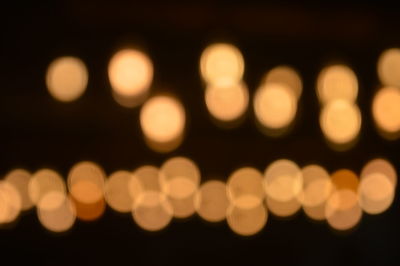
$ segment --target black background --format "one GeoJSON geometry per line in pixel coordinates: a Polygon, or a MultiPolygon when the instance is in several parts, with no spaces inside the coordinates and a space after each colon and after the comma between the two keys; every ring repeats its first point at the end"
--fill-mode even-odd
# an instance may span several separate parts
{"type": "MultiPolygon", "coordinates": [[[[108,174],[119,169],[131,170],[143,164],[159,165],[166,159],[176,155],[188,156],[200,166],[203,181],[212,178],[226,179],[231,172],[242,166],[253,166],[263,171],[269,163],[280,158],[291,158],[301,166],[312,163],[321,164],[330,171],[348,168],[358,173],[367,161],[376,157],[388,158],[398,169],[399,141],[387,141],[378,134],[374,127],[370,111],[372,97],[379,86],[376,70],[377,57],[386,48],[400,46],[400,8],[380,4],[331,4],[327,6],[273,3],[263,4],[250,3],[234,4],[213,3],[185,4],[165,4],[127,2],[77,1],[68,2],[22,3],[2,8],[0,63],[0,174],[4,175],[13,168],[22,167],[33,172],[44,167],[55,169],[65,177],[71,165],[83,159],[98,162],[108,174]],[[279,64],[289,64],[298,69],[304,84],[295,126],[289,135],[279,138],[266,137],[256,128],[251,107],[240,127],[229,130],[218,128],[209,117],[203,99],[203,86],[198,70],[199,56],[206,45],[215,41],[228,41],[238,46],[244,55],[246,66],[244,79],[252,95],[265,71],[279,64]],[[113,100],[107,74],[107,64],[113,53],[126,44],[135,44],[146,50],[153,61],[155,70],[152,92],[170,90],[182,100],[187,112],[187,137],[178,149],[168,154],[157,154],[146,147],[141,134],[138,119],[139,109],[125,109],[113,100]],[[342,152],[333,151],[324,140],[318,125],[319,106],[315,93],[315,80],[322,67],[333,62],[341,62],[352,66],[359,79],[359,102],[363,120],[359,141],[350,151],[342,152]],[[50,97],[45,86],[46,68],[53,59],[64,55],[78,56],[86,63],[89,73],[89,82],[85,94],[74,103],[61,103],[50,97]]],[[[131,217],[117,214],[108,208],[101,219],[89,223],[77,221],[70,233],[59,235],[50,234],[41,226],[34,211],[23,213],[17,223],[8,229],[0,229],[0,265],[11,265],[23,262],[35,265],[242,265],[396,265],[400,233],[399,199],[397,195],[394,204],[384,213],[376,216],[364,215],[360,224],[352,232],[340,233],[331,230],[326,223],[313,222],[300,212],[290,219],[281,219],[271,215],[263,231],[252,237],[241,237],[231,232],[226,223],[208,224],[195,215],[186,220],[175,220],[163,231],[156,233],[145,232],[135,225],[131,217]]]]}

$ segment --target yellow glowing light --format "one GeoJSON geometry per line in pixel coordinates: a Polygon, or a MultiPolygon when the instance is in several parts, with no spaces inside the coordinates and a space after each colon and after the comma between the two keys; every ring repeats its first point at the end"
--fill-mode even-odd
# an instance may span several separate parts
{"type": "Polygon", "coordinates": [[[185,111],[181,103],[176,99],[172,97],[163,95],[164,96],[155,96],[146,101],[143,106],[140,113],[140,122],[143,133],[148,143],[154,150],[164,152],[172,150],[179,146],[181,138],[184,132],[185,122],[185,111]],[[167,144],[173,144],[171,146],[167,144]],[[179,142],[175,141],[179,140],[179,142]]]}
{"type": "Polygon", "coordinates": [[[323,69],[320,73],[318,77],[317,86],[317,94],[321,103],[325,104],[330,101],[339,99],[348,101],[353,102],[356,100],[358,92],[358,83],[357,78],[354,72],[348,67],[344,65],[333,65],[323,69]]]}
{"type": "Polygon", "coordinates": [[[303,189],[300,195],[301,202],[304,207],[315,207],[322,204],[327,200],[331,193],[333,188],[329,173],[325,169],[320,166],[316,165],[308,165],[302,169],[303,181],[303,189]]]}
{"type": "Polygon", "coordinates": [[[22,204],[21,202],[21,198],[16,188],[10,183],[8,181],[2,180],[0,183],[0,225],[13,222],[18,216],[20,212],[22,204]]]}
{"type": "Polygon", "coordinates": [[[278,66],[270,70],[266,75],[264,79],[264,84],[269,83],[280,83],[292,90],[297,99],[299,99],[302,93],[302,81],[297,71],[292,68],[291,67],[282,65],[283,66],[278,66]]]}
{"type": "Polygon", "coordinates": [[[356,192],[358,188],[359,182],[357,175],[352,171],[347,169],[340,169],[331,174],[331,180],[335,190],[341,190],[345,189],[350,190],[356,192]]]}
{"type": "Polygon", "coordinates": [[[374,120],[376,124],[379,128],[385,132],[394,134],[400,132],[400,88],[390,87],[386,87],[379,90],[376,94],[373,99],[372,108],[372,112],[374,120]]]}
{"type": "Polygon", "coordinates": [[[240,235],[247,236],[253,235],[257,233],[263,229],[266,224],[268,216],[266,209],[261,203],[257,205],[250,208],[243,209],[232,204],[228,209],[227,214],[227,222],[231,230],[236,233],[240,235]]]}
{"type": "Polygon", "coordinates": [[[29,182],[31,177],[31,174],[27,171],[23,169],[15,169],[10,172],[6,175],[5,180],[14,186],[17,190],[18,191],[21,198],[21,209],[25,211],[33,207],[34,203],[31,200],[29,196],[28,189],[29,182]]]}
{"type": "Polygon", "coordinates": [[[195,205],[197,213],[205,220],[211,222],[218,222],[223,220],[226,216],[227,209],[229,205],[229,201],[227,193],[227,189],[225,183],[220,181],[214,180],[204,182],[201,186],[195,197],[195,205]]]}
{"type": "MultiPolygon", "coordinates": [[[[85,203],[81,201],[76,200],[73,196],[71,196],[71,200],[73,201],[75,207],[76,213],[76,217],[84,221],[93,221],[99,219],[103,214],[105,210],[106,204],[104,198],[99,199],[97,202],[89,203],[85,203]]],[[[82,182],[80,182],[74,185],[75,186],[76,186],[82,182]]]]}
{"type": "Polygon", "coordinates": [[[362,170],[360,175],[361,179],[371,174],[375,174],[376,173],[385,175],[387,177],[394,187],[397,185],[397,175],[396,171],[394,167],[390,162],[386,160],[381,158],[377,158],[370,161],[364,166],[362,170]]]}
{"type": "MultiPolygon", "coordinates": [[[[132,177],[137,180],[130,171],[117,171],[110,175],[110,176],[106,182],[105,189],[105,199],[109,206],[116,211],[124,213],[131,212],[132,206],[135,198],[130,195],[129,188],[130,184],[135,187],[132,189],[140,190],[140,185],[138,181],[131,182],[132,177]]],[[[139,193],[136,190],[135,194],[139,193]]]]}
{"type": "Polygon", "coordinates": [[[140,51],[132,49],[125,49],[117,52],[111,59],[109,63],[108,70],[109,79],[113,90],[114,96],[118,103],[126,107],[133,107],[141,103],[147,95],[153,78],[153,66],[149,57],[144,53],[140,51]]]}
{"type": "MultiPolygon", "coordinates": [[[[61,193],[66,194],[66,189],[64,181],[60,175],[56,172],[52,170],[48,169],[42,169],[33,174],[33,175],[29,182],[28,186],[28,190],[29,196],[31,200],[34,204],[38,204],[43,197],[48,193],[53,191],[57,191],[61,193]]],[[[46,206],[41,206],[44,208],[46,206]]]]}
{"type": "Polygon", "coordinates": [[[256,117],[263,127],[274,129],[281,129],[287,127],[293,120],[297,111],[297,100],[295,94],[289,89],[286,86],[279,83],[269,83],[265,84],[257,90],[255,95],[253,104],[256,117]]]}
{"type": "Polygon", "coordinates": [[[222,43],[217,43],[209,46],[204,50],[201,56],[200,61],[200,71],[202,76],[206,83],[211,85],[224,86],[236,84],[241,80],[244,72],[244,60],[242,55],[238,48],[230,44],[222,43]]]}
{"type": "Polygon", "coordinates": [[[335,144],[344,145],[342,144],[347,144],[355,140],[358,135],[360,131],[361,125],[361,114],[358,106],[350,102],[343,100],[334,100],[325,105],[322,110],[320,116],[320,124],[322,131],[328,140],[335,144]]]}
{"type": "Polygon", "coordinates": [[[159,171],[157,167],[150,165],[145,165],[140,167],[133,171],[134,178],[131,179],[128,186],[131,197],[136,198],[139,196],[142,191],[155,191],[160,192],[161,190],[159,171]]]}
{"type": "Polygon", "coordinates": [[[277,201],[270,197],[266,197],[266,204],[269,211],[273,214],[280,217],[288,217],[293,215],[298,211],[299,211],[301,207],[301,203],[298,199],[294,198],[288,201],[277,201]]]}
{"type": "Polygon", "coordinates": [[[400,87],[400,49],[396,48],[392,48],[384,51],[381,55],[378,61],[377,69],[379,77],[382,83],[387,86],[393,86],[400,87]]]}
{"type": "Polygon", "coordinates": [[[71,200],[64,194],[57,191],[53,191],[48,193],[42,198],[37,207],[37,212],[38,218],[41,223],[44,227],[50,231],[55,232],[63,232],[69,230],[73,225],[76,219],[76,213],[75,208],[71,200]]]}
{"type": "Polygon", "coordinates": [[[85,65],[79,58],[73,57],[61,57],[56,59],[49,65],[46,76],[46,83],[49,93],[56,99],[60,101],[67,102],[73,101],[80,97],[84,92],[86,88],[88,81],[88,72],[85,65]]]}
{"type": "Polygon", "coordinates": [[[248,105],[249,99],[248,90],[246,86],[242,83],[239,83],[228,86],[207,86],[205,93],[205,100],[207,108],[211,115],[219,121],[228,122],[236,120],[242,116],[246,110],[248,105]]]}
{"type": "Polygon", "coordinates": [[[230,176],[227,182],[227,189],[228,197],[232,205],[239,207],[242,209],[250,209],[258,205],[263,201],[264,197],[264,192],[262,186],[263,181],[261,172],[254,168],[248,167],[243,167],[233,172],[230,176]]]}

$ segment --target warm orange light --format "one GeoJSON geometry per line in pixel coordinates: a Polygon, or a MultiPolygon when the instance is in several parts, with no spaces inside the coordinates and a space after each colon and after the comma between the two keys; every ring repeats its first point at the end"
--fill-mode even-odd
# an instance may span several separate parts
{"type": "Polygon", "coordinates": [[[21,208],[21,198],[16,188],[12,184],[5,180],[1,180],[0,183],[0,225],[10,223],[14,221],[18,216],[20,212],[21,208]]]}
{"type": "MultiPolygon", "coordinates": [[[[107,179],[105,187],[105,199],[109,206],[116,211],[123,213],[131,212],[134,200],[134,199],[130,194],[129,189],[130,183],[133,187],[136,183],[136,187],[132,189],[140,189],[140,185],[139,182],[131,181],[132,177],[136,179],[131,172],[121,170],[115,172],[107,179]]],[[[135,194],[139,192],[136,191],[135,194]]]]}
{"type": "Polygon", "coordinates": [[[228,224],[232,231],[240,235],[247,236],[253,235],[257,233],[263,229],[266,224],[268,216],[266,209],[263,204],[259,204],[253,207],[244,209],[234,205],[232,205],[228,208],[227,215],[227,220],[228,224]]]}
{"type": "Polygon", "coordinates": [[[30,181],[31,175],[29,172],[23,169],[15,169],[11,171],[6,175],[5,180],[14,186],[17,190],[21,198],[21,209],[24,211],[29,209],[33,207],[34,203],[32,201],[29,196],[28,187],[30,181]]]}
{"type": "Polygon", "coordinates": [[[359,182],[357,175],[352,171],[347,169],[340,169],[331,174],[331,180],[333,185],[336,190],[341,190],[345,189],[350,190],[356,192],[358,188],[359,182]]]}
{"type": "Polygon", "coordinates": [[[155,191],[160,192],[161,190],[159,170],[157,167],[150,165],[144,165],[134,170],[133,173],[134,178],[131,179],[128,186],[130,195],[135,199],[139,196],[142,191],[155,191]]]}
{"type": "Polygon", "coordinates": [[[382,158],[378,158],[370,161],[364,166],[361,172],[360,177],[363,178],[371,174],[379,173],[385,175],[390,181],[394,187],[397,185],[397,174],[395,169],[392,163],[391,163],[387,160],[382,158]]]}
{"type": "Polygon", "coordinates": [[[283,65],[274,68],[269,71],[268,72],[265,76],[263,82],[264,84],[271,83],[279,83],[292,90],[297,99],[299,99],[302,93],[302,82],[298,72],[291,67],[283,65]]]}
{"type": "Polygon", "coordinates": [[[195,206],[198,214],[205,220],[211,222],[217,222],[221,221],[226,218],[227,209],[229,205],[229,200],[227,194],[227,189],[225,183],[215,180],[204,182],[201,186],[195,197],[195,206]]]}
{"type": "Polygon", "coordinates": [[[393,86],[400,87],[400,49],[396,48],[392,48],[384,51],[379,58],[378,61],[377,69],[379,77],[382,83],[387,86],[393,86]]]}
{"type": "MultiPolygon", "coordinates": [[[[386,87],[379,90],[376,94],[373,99],[372,106],[372,112],[374,120],[379,129],[386,133],[394,135],[400,133],[400,88],[390,87],[386,87]]],[[[388,135],[389,139],[391,137],[388,135]]]]}

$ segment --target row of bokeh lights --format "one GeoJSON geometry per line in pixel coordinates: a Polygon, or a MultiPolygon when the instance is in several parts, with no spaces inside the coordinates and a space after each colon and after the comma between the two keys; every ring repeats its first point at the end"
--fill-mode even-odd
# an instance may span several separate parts
{"type": "MultiPolygon", "coordinates": [[[[176,96],[166,93],[152,95],[153,63],[147,54],[137,49],[127,48],[116,52],[110,60],[108,67],[108,75],[114,99],[122,106],[132,108],[141,105],[140,124],[145,140],[149,147],[158,152],[170,152],[183,142],[186,123],[186,115],[184,106],[176,96]]],[[[249,104],[249,91],[243,79],[245,68],[244,57],[238,48],[229,43],[214,43],[205,48],[200,57],[199,68],[205,86],[204,99],[208,112],[218,125],[228,128],[240,125],[244,118],[249,104]]],[[[361,128],[362,116],[356,101],[359,89],[357,76],[351,67],[341,64],[324,67],[316,79],[316,94],[321,105],[320,122],[321,129],[330,146],[338,150],[346,150],[355,144],[361,128]]],[[[298,101],[300,100],[303,88],[300,74],[292,66],[280,65],[269,70],[261,80],[253,98],[253,108],[256,124],[267,136],[280,136],[290,131],[296,117],[298,101]]],[[[378,60],[377,73],[382,86],[373,97],[371,109],[374,121],[379,132],[384,137],[393,141],[400,135],[400,49],[392,48],[383,52],[378,60]]],[[[55,99],[66,102],[76,100],[84,93],[88,82],[88,72],[84,63],[76,57],[62,57],[54,60],[49,66],[46,77],[47,89],[55,99]]]]}
{"type": "Polygon", "coordinates": [[[253,235],[261,231],[266,225],[270,213],[279,217],[291,217],[302,209],[311,220],[326,221],[334,230],[347,231],[353,228],[360,222],[363,212],[374,215],[382,213],[389,208],[394,200],[397,182],[397,176],[394,166],[388,161],[381,158],[374,159],[365,164],[359,175],[348,169],[340,169],[330,174],[324,167],[315,164],[307,165],[301,168],[293,161],[286,159],[277,160],[268,165],[264,172],[252,167],[242,167],[231,173],[226,182],[217,179],[204,181],[201,185],[201,172],[195,162],[185,157],[174,157],[165,161],[159,168],[152,165],[141,166],[132,171],[118,170],[107,176],[101,166],[93,162],[85,161],[77,163],[70,169],[65,182],[60,174],[50,169],[41,169],[32,174],[23,169],[13,169],[0,182],[0,226],[15,223],[20,213],[35,208],[40,222],[47,230],[58,233],[70,230],[77,219],[88,222],[99,219],[105,211],[107,205],[116,212],[129,214],[140,228],[149,231],[158,231],[164,229],[174,218],[181,219],[190,217],[196,213],[204,220],[212,223],[225,221],[234,233],[246,236],[253,235]]]}

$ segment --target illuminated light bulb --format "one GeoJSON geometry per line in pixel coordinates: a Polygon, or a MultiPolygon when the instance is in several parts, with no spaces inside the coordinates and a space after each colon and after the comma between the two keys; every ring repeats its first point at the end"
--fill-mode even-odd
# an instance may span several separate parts
{"type": "Polygon", "coordinates": [[[345,189],[350,190],[354,192],[356,192],[358,188],[359,182],[357,175],[352,171],[347,169],[340,169],[331,174],[331,180],[335,190],[341,190],[345,189]]]}
{"type": "Polygon", "coordinates": [[[28,187],[31,176],[31,174],[27,171],[23,169],[15,169],[11,171],[6,175],[5,180],[14,186],[17,190],[21,198],[21,210],[24,211],[28,210],[34,206],[34,204],[30,198],[29,196],[28,187]]]}
{"type": "Polygon", "coordinates": [[[242,209],[250,209],[261,204],[264,198],[264,192],[262,186],[263,179],[262,178],[262,173],[256,169],[251,167],[243,167],[233,172],[229,177],[227,183],[227,189],[228,197],[232,205],[239,207],[242,209]]]}
{"type": "Polygon", "coordinates": [[[176,99],[172,97],[164,95],[159,95],[151,98],[145,102],[140,112],[140,124],[147,144],[154,150],[160,152],[168,152],[178,147],[182,141],[185,127],[185,110],[181,103],[176,99]]]}
{"type": "Polygon", "coordinates": [[[334,191],[326,203],[325,214],[328,224],[333,228],[341,231],[348,230],[352,228],[358,224],[361,219],[362,215],[362,211],[358,203],[357,196],[356,192],[352,190],[348,189],[339,189],[334,191]]]}
{"type": "Polygon", "coordinates": [[[225,124],[234,122],[240,119],[244,114],[248,106],[249,99],[248,90],[246,86],[242,83],[233,84],[228,86],[207,86],[205,93],[205,100],[207,108],[212,117],[221,122],[225,124]]]}
{"type": "MultiPolygon", "coordinates": [[[[64,181],[60,175],[56,172],[52,170],[48,169],[43,169],[34,173],[31,178],[28,185],[28,190],[29,196],[31,200],[34,204],[38,204],[43,196],[44,196],[48,193],[53,191],[57,191],[61,193],[66,194],[66,187],[64,181]]],[[[43,205],[42,208],[46,208],[43,205]]]]}
{"type": "Polygon", "coordinates": [[[226,216],[228,205],[229,207],[229,201],[227,193],[227,188],[224,182],[219,181],[215,180],[211,180],[206,182],[202,184],[195,197],[195,207],[198,214],[205,220],[211,222],[218,222],[224,220],[226,216]]]}
{"type": "Polygon", "coordinates": [[[200,61],[200,71],[203,78],[206,83],[210,85],[223,86],[228,86],[234,84],[238,84],[243,77],[244,69],[244,60],[242,55],[238,48],[230,44],[222,43],[217,43],[209,46],[204,50],[201,56],[200,61]]]}
{"type": "Polygon", "coordinates": [[[76,214],[75,207],[70,199],[64,194],[57,191],[51,191],[42,198],[37,206],[37,212],[38,218],[40,222],[47,230],[58,233],[67,231],[67,230],[71,229],[76,219],[76,214]]]}
{"type": "Polygon", "coordinates": [[[321,71],[318,77],[317,84],[317,94],[319,99],[322,104],[326,104],[334,100],[342,100],[352,102],[356,100],[358,92],[358,83],[357,78],[355,74],[348,66],[342,65],[333,65],[325,68],[321,71]]]}
{"type": "Polygon", "coordinates": [[[12,184],[5,180],[1,180],[0,183],[0,224],[6,224],[11,223],[16,220],[21,210],[22,205],[21,198],[16,188],[12,184]]]}
{"type": "Polygon", "coordinates": [[[255,94],[253,104],[255,115],[259,124],[265,129],[265,133],[271,135],[281,135],[281,130],[288,128],[294,119],[297,111],[297,100],[293,91],[292,91],[284,85],[279,83],[266,83],[257,90],[255,94]]]}
{"type": "Polygon", "coordinates": [[[153,65],[149,57],[144,53],[138,50],[130,49],[123,49],[114,54],[109,63],[108,70],[108,74],[111,85],[112,86],[114,99],[121,105],[125,107],[135,107],[144,101],[148,94],[153,77],[153,65]]]}
{"type": "Polygon", "coordinates": [[[244,209],[234,205],[230,205],[227,212],[227,222],[231,230],[237,234],[244,236],[249,236],[254,235],[262,230],[265,226],[267,222],[268,214],[266,209],[263,204],[259,204],[250,208],[244,209]]]}
{"type": "Polygon", "coordinates": [[[335,100],[330,102],[324,106],[320,114],[320,126],[323,133],[327,140],[336,146],[335,147],[339,149],[348,148],[350,144],[354,142],[359,134],[361,127],[361,114],[358,106],[350,102],[343,100],[335,100]]]}
{"type": "Polygon", "coordinates": [[[381,55],[378,60],[377,69],[378,75],[382,83],[387,86],[393,86],[400,87],[400,49],[396,48],[392,48],[384,51],[381,55]]]}
{"type": "Polygon", "coordinates": [[[60,57],[54,60],[49,66],[47,70],[46,79],[46,83],[48,90],[52,97],[60,101],[64,102],[68,102],[73,101],[80,97],[84,92],[86,88],[88,81],[88,73],[87,69],[85,65],[79,58],[67,56],[68,57],[60,57]]]}
{"type": "Polygon", "coordinates": [[[377,158],[371,160],[363,167],[360,176],[361,180],[362,179],[371,174],[376,174],[376,173],[385,175],[389,180],[395,188],[397,184],[397,174],[395,169],[393,165],[388,160],[381,158],[377,158]]]}
{"type": "Polygon", "coordinates": [[[269,71],[268,72],[265,76],[263,80],[263,84],[274,83],[280,83],[292,90],[297,100],[299,99],[302,93],[302,81],[297,71],[291,67],[289,66],[282,65],[274,68],[269,71]]]}
{"type": "Polygon", "coordinates": [[[109,206],[114,210],[118,212],[125,213],[131,212],[133,203],[136,197],[132,197],[130,191],[130,186],[133,186],[132,190],[136,190],[134,193],[137,195],[141,189],[140,184],[131,172],[121,170],[113,173],[107,180],[105,186],[105,199],[109,206]],[[136,180],[131,182],[132,178],[136,180]]]}
{"type": "Polygon", "coordinates": [[[390,87],[386,87],[381,89],[377,92],[373,98],[372,107],[372,114],[376,125],[384,137],[390,139],[394,139],[399,137],[400,129],[400,88],[390,87]]]}

